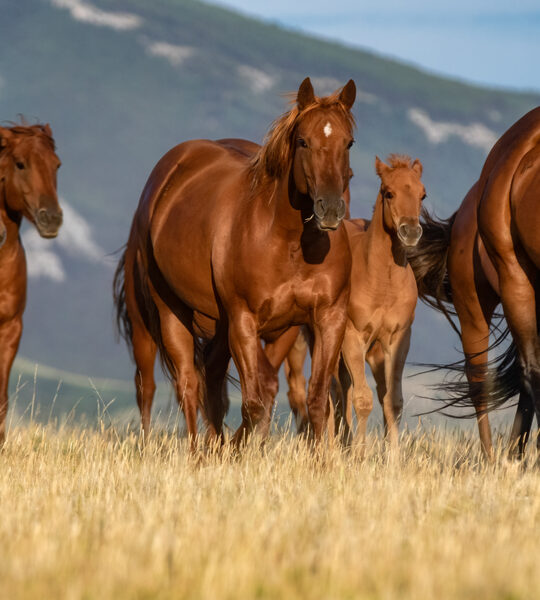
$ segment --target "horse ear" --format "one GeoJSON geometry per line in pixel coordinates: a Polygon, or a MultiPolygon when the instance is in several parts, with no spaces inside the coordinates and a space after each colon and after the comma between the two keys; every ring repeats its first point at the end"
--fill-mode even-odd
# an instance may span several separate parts
{"type": "Polygon", "coordinates": [[[375,161],[375,170],[378,176],[382,178],[383,174],[387,171],[389,170],[389,168],[384,162],[380,160],[378,156],[376,156],[375,161]]]}
{"type": "Polygon", "coordinates": [[[315,97],[314,90],[309,77],[306,77],[301,84],[298,90],[297,97],[297,104],[299,109],[302,110],[315,101],[315,97]]]}
{"type": "Polygon", "coordinates": [[[419,159],[415,159],[412,165],[412,170],[414,170],[418,175],[420,177],[422,176],[423,168],[423,167],[419,159]]]}
{"type": "Polygon", "coordinates": [[[9,129],[0,127],[0,148],[3,148],[7,146],[8,141],[12,136],[13,135],[9,129]]]}
{"type": "Polygon", "coordinates": [[[53,137],[52,130],[49,124],[47,122],[43,127],[44,132],[50,137],[52,138],[53,137]]]}
{"type": "Polygon", "coordinates": [[[356,95],[356,86],[354,80],[350,79],[340,92],[339,99],[345,106],[349,111],[353,105],[355,101],[356,95]]]}

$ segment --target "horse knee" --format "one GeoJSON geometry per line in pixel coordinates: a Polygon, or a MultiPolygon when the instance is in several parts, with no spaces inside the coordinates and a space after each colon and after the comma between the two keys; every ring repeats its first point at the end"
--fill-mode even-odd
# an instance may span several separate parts
{"type": "Polygon", "coordinates": [[[264,417],[266,413],[266,407],[264,401],[259,397],[254,398],[249,398],[244,401],[242,407],[242,412],[243,420],[247,422],[252,426],[254,426],[260,422],[264,417]]]}
{"type": "Polygon", "coordinates": [[[365,390],[361,394],[353,395],[353,402],[356,413],[358,418],[362,417],[367,418],[370,414],[373,408],[373,398],[370,389],[367,394],[365,390]]]}

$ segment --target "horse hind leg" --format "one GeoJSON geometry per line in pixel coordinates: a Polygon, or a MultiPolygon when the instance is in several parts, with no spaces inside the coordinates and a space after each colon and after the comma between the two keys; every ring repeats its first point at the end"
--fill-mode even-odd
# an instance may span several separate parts
{"type": "Polygon", "coordinates": [[[229,401],[226,383],[226,377],[230,359],[227,337],[227,329],[217,331],[215,336],[205,349],[204,377],[206,392],[206,397],[204,403],[208,429],[207,433],[208,439],[224,441],[223,428],[223,422],[229,407],[229,401]]]}
{"type": "Polygon", "coordinates": [[[196,450],[197,440],[197,423],[200,388],[201,383],[198,370],[195,364],[195,349],[194,338],[191,328],[192,313],[186,309],[173,312],[165,302],[157,294],[153,294],[155,303],[159,312],[161,335],[161,339],[163,347],[162,352],[168,368],[173,378],[178,403],[184,414],[189,441],[192,452],[196,450]]]}
{"type": "Polygon", "coordinates": [[[132,338],[133,353],[136,365],[135,378],[136,397],[141,417],[141,423],[144,439],[147,439],[150,432],[151,410],[156,387],[154,375],[154,368],[157,349],[156,345],[148,332],[142,327],[134,326],[132,338]]]}
{"type": "Polygon", "coordinates": [[[288,394],[289,404],[295,418],[297,430],[298,434],[303,434],[307,432],[308,422],[308,418],[306,400],[306,381],[303,370],[308,351],[308,346],[303,334],[300,332],[293,346],[285,359],[284,368],[288,386],[288,394]]]}

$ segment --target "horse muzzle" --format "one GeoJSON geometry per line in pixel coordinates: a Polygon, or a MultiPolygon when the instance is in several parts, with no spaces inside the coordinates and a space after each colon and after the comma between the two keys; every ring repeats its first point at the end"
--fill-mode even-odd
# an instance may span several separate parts
{"type": "Polygon", "coordinates": [[[63,220],[63,216],[62,211],[43,209],[39,209],[35,214],[35,222],[37,230],[41,237],[46,238],[53,238],[57,236],[63,220]]]}
{"type": "Polygon", "coordinates": [[[398,228],[397,233],[398,237],[403,245],[408,247],[412,247],[416,246],[422,235],[423,230],[420,224],[418,222],[414,223],[402,223],[398,228]]]}
{"type": "Polygon", "coordinates": [[[318,228],[323,231],[335,230],[338,228],[346,213],[346,204],[343,198],[333,199],[330,200],[320,196],[314,203],[313,212],[315,216],[316,223],[318,228]]]}

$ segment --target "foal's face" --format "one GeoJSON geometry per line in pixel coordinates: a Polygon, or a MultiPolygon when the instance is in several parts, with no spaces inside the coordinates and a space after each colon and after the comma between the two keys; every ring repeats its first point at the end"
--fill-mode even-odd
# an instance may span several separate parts
{"type": "Polygon", "coordinates": [[[391,231],[395,232],[402,245],[409,247],[416,246],[422,234],[422,228],[419,222],[422,202],[426,195],[424,186],[421,181],[422,167],[421,162],[416,159],[410,167],[401,166],[393,168],[389,167],[376,157],[376,170],[381,179],[380,193],[382,197],[385,226],[391,231]]]}
{"type": "MultiPolygon", "coordinates": [[[[307,112],[301,119],[295,131],[295,149],[293,171],[295,186],[299,192],[309,196],[313,203],[313,214],[320,230],[336,230],[346,213],[347,208],[343,195],[348,186],[351,173],[349,162],[349,151],[354,141],[349,120],[342,109],[337,106],[321,107],[307,112]]],[[[356,93],[352,79],[343,89],[339,98],[349,111],[356,93]]],[[[305,96],[314,98],[311,83],[305,96]]],[[[301,93],[304,82],[299,90],[298,103],[302,102],[301,93]]]]}
{"type": "MultiPolygon", "coordinates": [[[[33,223],[42,237],[49,238],[56,237],[62,221],[62,212],[58,203],[57,190],[57,170],[60,165],[60,161],[46,137],[40,134],[31,135],[23,134],[14,134],[8,129],[0,129],[0,149],[2,153],[1,169],[6,182],[7,192],[6,196],[10,209],[20,212],[33,223]]],[[[45,129],[50,136],[50,129],[47,124],[45,129]]]]}

